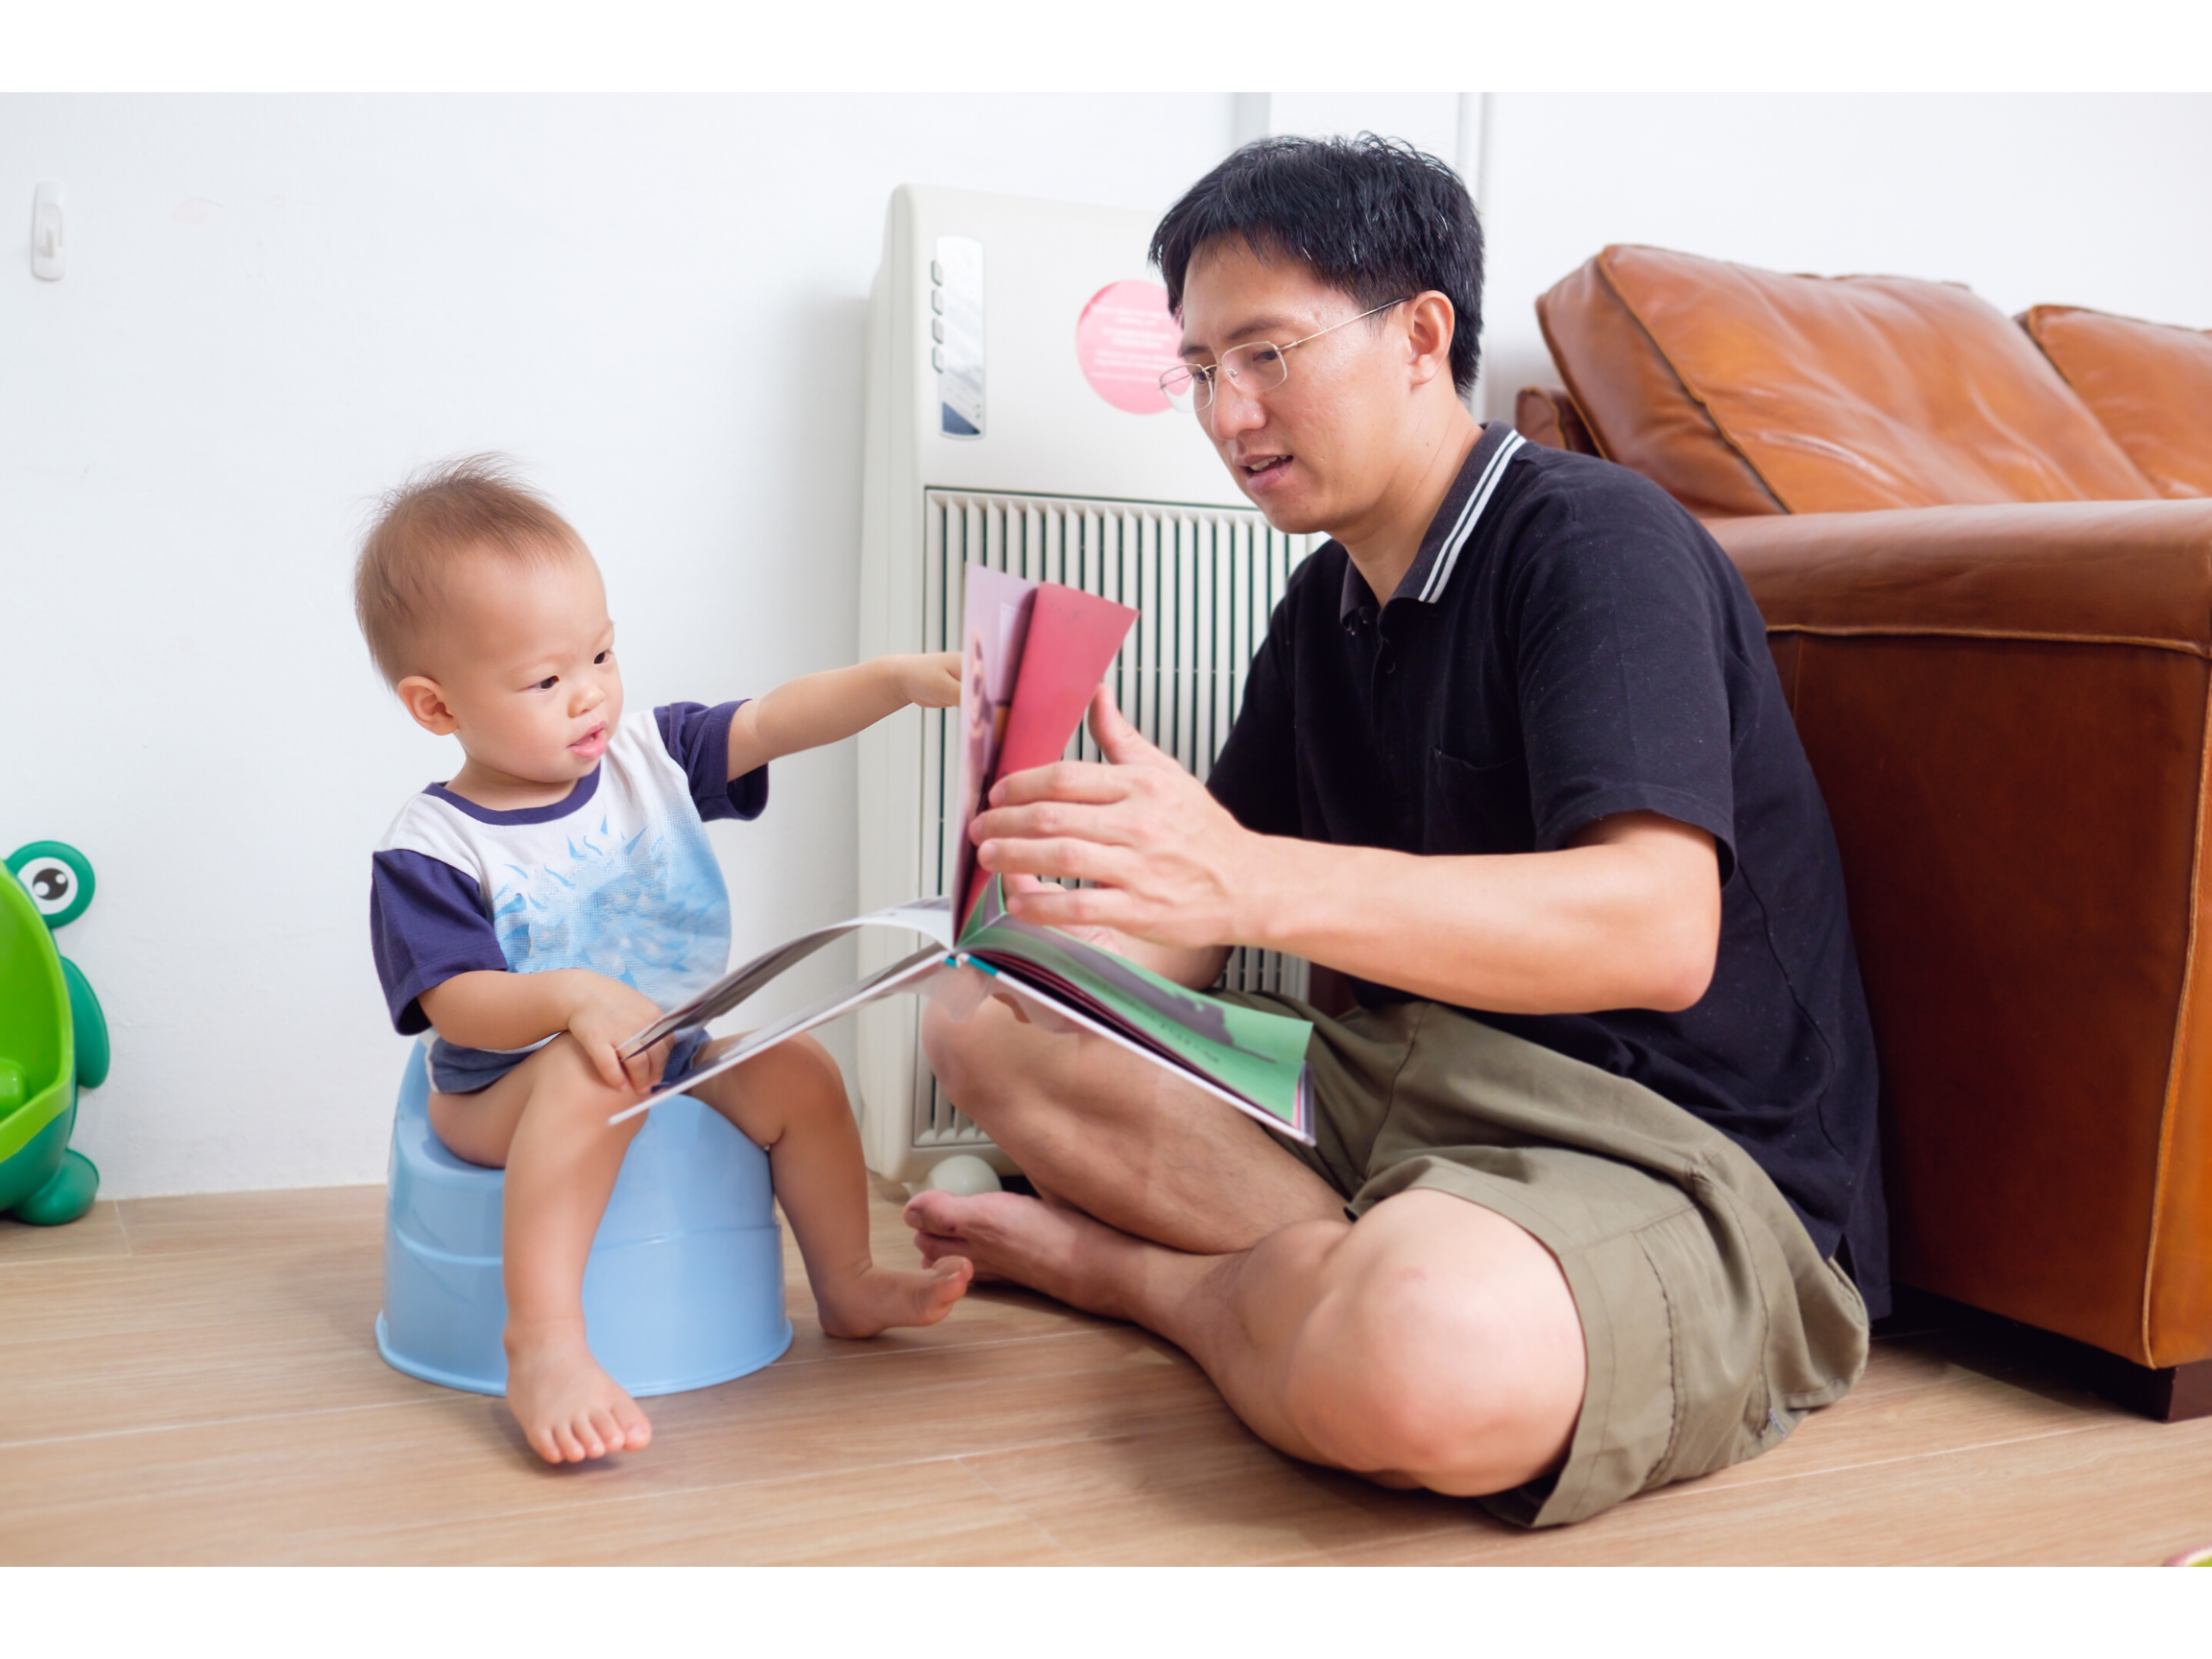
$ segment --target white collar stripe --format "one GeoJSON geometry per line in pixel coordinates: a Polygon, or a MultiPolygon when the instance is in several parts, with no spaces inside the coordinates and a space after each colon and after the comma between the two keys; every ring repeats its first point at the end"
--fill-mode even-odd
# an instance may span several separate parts
{"type": "Polygon", "coordinates": [[[1440,556],[1418,598],[1423,602],[1433,602],[1448,583],[1459,556],[1511,458],[1527,441],[1517,430],[1509,432],[1485,469],[1442,550],[1440,556]]]}

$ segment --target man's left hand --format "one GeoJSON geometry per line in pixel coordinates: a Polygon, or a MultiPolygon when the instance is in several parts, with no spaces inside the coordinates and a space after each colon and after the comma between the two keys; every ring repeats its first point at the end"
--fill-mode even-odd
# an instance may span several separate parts
{"type": "Polygon", "coordinates": [[[1164,946],[1205,947],[1245,942],[1242,913],[1251,903],[1250,878],[1257,867],[1260,838],[1243,830],[1190,774],[1134,730],[1102,686],[1093,699],[1088,725],[1109,764],[1061,761],[1004,778],[991,791],[988,808],[970,827],[983,869],[996,873],[1089,881],[1086,888],[1056,888],[1008,880],[1007,907],[1019,920],[1056,927],[1103,926],[1164,946]]]}

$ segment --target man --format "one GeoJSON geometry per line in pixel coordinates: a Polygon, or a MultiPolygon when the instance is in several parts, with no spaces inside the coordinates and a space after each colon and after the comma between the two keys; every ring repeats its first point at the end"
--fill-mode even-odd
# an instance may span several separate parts
{"type": "Polygon", "coordinates": [[[1479,331],[1480,228],[1456,176],[1401,145],[1273,139],[1243,148],[1192,188],[1160,225],[1152,248],[1183,328],[1186,368],[1166,381],[1272,525],[1334,538],[1295,571],[1253,666],[1239,717],[1206,786],[1142,741],[1101,694],[1091,722],[1109,765],[1061,763],[1006,780],[974,828],[983,867],[1005,875],[1023,919],[1085,930],[1188,986],[1212,984],[1231,945],[1274,947],[1348,976],[1358,1006],[1334,1014],[1274,997],[1242,998],[1312,1020],[1319,1145],[1295,1146],[1096,1038],[1047,1035],[997,1000],[963,1022],[933,1008],[924,1037],[939,1078],[1047,1197],[918,1195],[907,1212],[925,1250],[1149,1328],[1189,1351],[1254,1431],[1286,1453],[1395,1484],[1480,1497],[1495,1513],[1530,1526],[1579,1520],[1632,1493],[1754,1456],[1856,1382],[1887,1286],[1871,1046],[1832,834],[1746,591],[1713,540],[1656,487],[1606,462],[1536,448],[1466,414],[1479,331]]]}

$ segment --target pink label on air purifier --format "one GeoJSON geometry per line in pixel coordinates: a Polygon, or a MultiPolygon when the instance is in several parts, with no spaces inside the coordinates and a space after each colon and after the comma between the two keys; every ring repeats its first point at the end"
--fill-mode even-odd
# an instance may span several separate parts
{"type": "Polygon", "coordinates": [[[1076,349],[1081,370],[1092,388],[1112,406],[1133,414],[1152,414],[1170,407],[1157,381],[1161,373],[1180,361],[1181,326],[1167,309],[1166,289],[1154,282],[1133,279],[1114,282],[1096,292],[1083,308],[1077,326],[1076,349]]]}

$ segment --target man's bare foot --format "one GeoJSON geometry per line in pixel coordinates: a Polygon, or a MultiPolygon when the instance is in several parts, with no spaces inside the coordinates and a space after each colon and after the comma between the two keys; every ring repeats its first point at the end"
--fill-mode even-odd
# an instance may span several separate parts
{"type": "Polygon", "coordinates": [[[549,1463],[580,1462],[621,1450],[640,1450],[650,1442],[651,1427],[643,1411],[590,1356],[581,1319],[521,1324],[511,1320],[505,1334],[508,1367],[507,1400],[531,1447],[549,1463]]]}
{"type": "Polygon", "coordinates": [[[1088,1311],[1115,1318],[1128,1318],[1108,1287],[1118,1281],[1112,1259],[1142,1247],[1138,1241],[1060,1202],[1002,1192],[964,1196],[927,1190],[914,1196],[902,1214],[926,1262],[961,1256],[973,1261],[978,1280],[1004,1280],[1031,1288],[1088,1311]]]}
{"type": "Polygon", "coordinates": [[[904,1272],[874,1267],[833,1286],[815,1286],[819,1322],[826,1334],[846,1338],[867,1338],[894,1327],[926,1326],[942,1320],[965,1293],[974,1275],[971,1262],[962,1256],[942,1252],[930,1258],[928,1271],[904,1272]]]}

